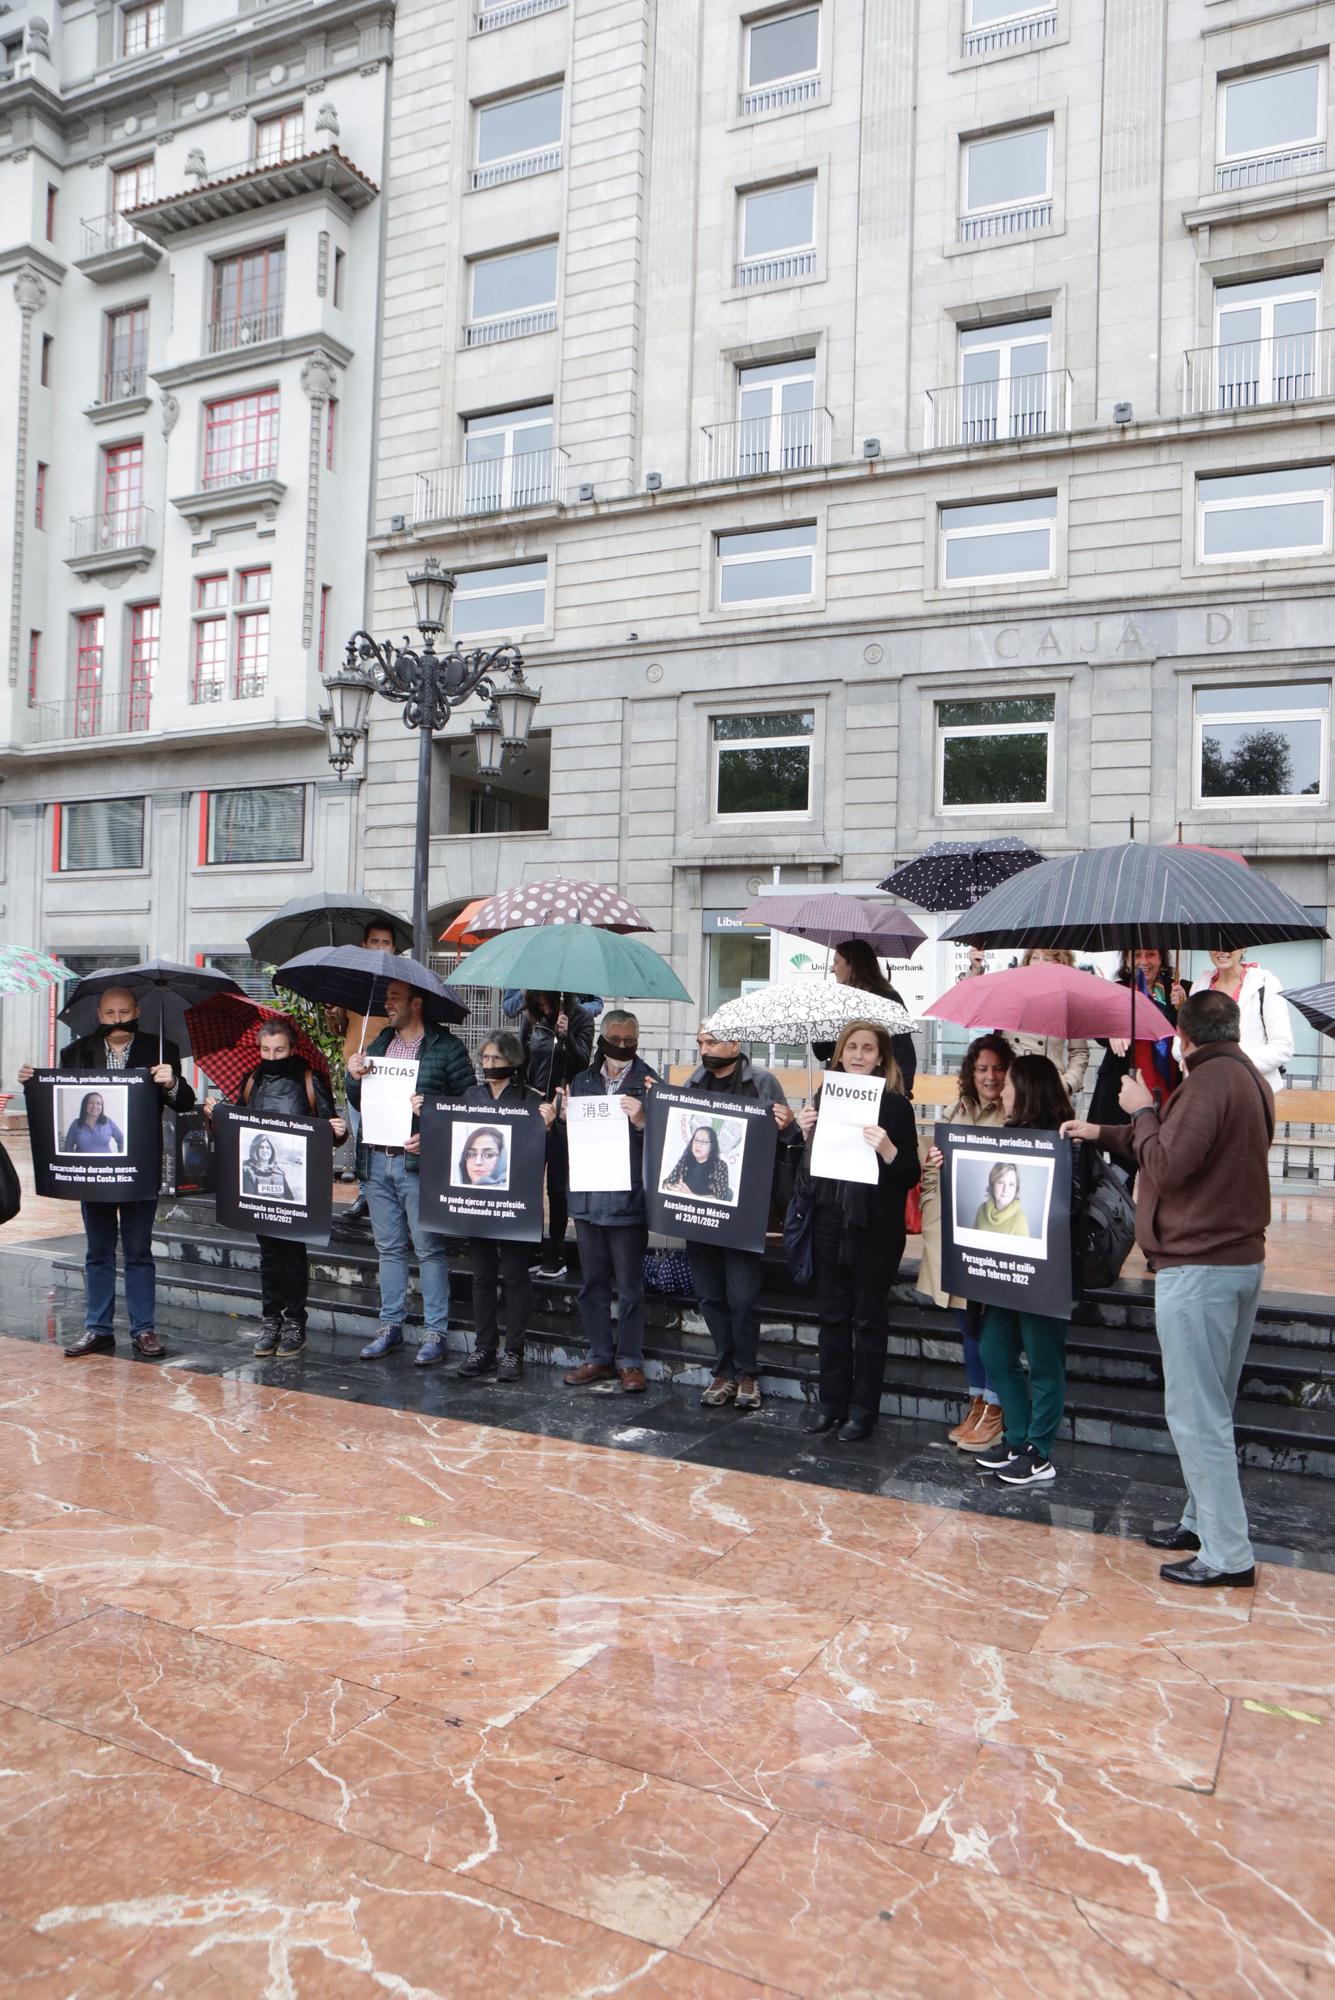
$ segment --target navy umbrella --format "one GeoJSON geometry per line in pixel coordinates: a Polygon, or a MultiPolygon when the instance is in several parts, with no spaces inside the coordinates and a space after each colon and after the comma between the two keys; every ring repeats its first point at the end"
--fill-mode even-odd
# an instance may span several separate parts
{"type": "Polygon", "coordinates": [[[973,841],[939,840],[878,884],[883,891],[902,898],[929,912],[970,909],[981,897],[1019,873],[1040,864],[1043,856],[1017,836],[1005,835],[973,841]]]}
{"type": "Polygon", "coordinates": [[[246,941],[251,955],[262,962],[273,962],[322,945],[360,945],[371,924],[383,924],[391,930],[399,947],[406,950],[412,943],[412,929],[408,921],[372,899],[350,894],[322,893],[289,901],[251,932],[246,941]]]}
{"type": "Polygon", "coordinates": [[[1335,983],[1322,983],[1284,992],[1283,998],[1301,1014],[1319,1032],[1335,1036],[1335,983]]]}
{"type": "Polygon", "coordinates": [[[91,1033],[97,1022],[97,1006],[100,996],[110,989],[121,988],[131,991],[139,1003],[139,1025],[146,1033],[158,1032],[160,1051],[165,1033],[182,1044],[188,1044],[187,1008],[221,993],[240,994],[243,990],[231,976],[207,967],[156,960],[125,967],[99,968],[82,977],[71,990],[59,1016],[79,1036],[91,1033]]]}
{"type": "Polygon", "coordinates": [[[340,1007],[366,1015],[384,1014],[386,989],[391,982],[401,982],[423,995],[425,1020],[434,1023],[457,1024],[467,1017],[469,1009],[459,995],[428,968],[411,958],[355,946],[335,946],[306,951],[278,966],[272,978],[275,990],[286,989],[319,1004],[340,1007]]]}

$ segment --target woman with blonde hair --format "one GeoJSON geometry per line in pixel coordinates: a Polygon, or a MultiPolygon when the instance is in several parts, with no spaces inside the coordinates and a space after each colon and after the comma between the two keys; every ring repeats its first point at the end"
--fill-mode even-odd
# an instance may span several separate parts
{"type": "MultiPolygon", "coordinates": [[[[1090,1042],[1082,1038],[1049,1037],[1008,1031],[1007,1038],[1016,1056],[1031,1055],[1046,1057],[1056,1066],[1068,1095],[1074,1100],[1083,1087],[1091,1056],[1090,1042]]],[[[1076,961],[1072,952],[1063,948],[1031,947],[1024,952],[1021,961],[1022,968],[1037,964],[1058,964],[1075,970],[1076,961]]]]}

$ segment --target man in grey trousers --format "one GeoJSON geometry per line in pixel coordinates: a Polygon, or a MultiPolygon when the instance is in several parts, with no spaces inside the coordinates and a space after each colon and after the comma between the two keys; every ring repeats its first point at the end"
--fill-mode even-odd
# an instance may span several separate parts
{"type": "Polygon", "coordinates": [[[1188,997],[1177,1019],[1186,1076],[1161,1106],[1133,1070],[1121,1083],[1120,1104],[1132,1116],[1130,1125],[1100,1127],[1079,1119],[1062,1126],[1064,1134],[1134,1158],[1140,1171],[1137,1193],[1137,1240],[1155,1273],[1155,1313],[1165,1381],[1165,1414],[1186,1484],[1187,1501],[1179,1526],[1147,1535],[1149,1547],[1189,1552],[1185,1561],[1160,1566],[1165,1581],[1195,1587],[1251,1587],[1256,1573],[1237,1461],[1232,1411],[1259,1301],[1270,1207],[1268,1156],[1275,1125],[1272,1091],[1240,1047],[1240,1010],[1228,995],[1212,989],[1188,997]]]}

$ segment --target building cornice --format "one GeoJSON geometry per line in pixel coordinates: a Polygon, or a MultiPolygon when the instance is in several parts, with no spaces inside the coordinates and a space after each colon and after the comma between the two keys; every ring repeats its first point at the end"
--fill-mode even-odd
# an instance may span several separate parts
{"type": "Polygon", "coordinates": [[[68,267],[45,250],[32,243],[25,243],[0,250],[0,278],[25,267],[33,267],[46,279],[56,284],[62,284],[68,267]]]}

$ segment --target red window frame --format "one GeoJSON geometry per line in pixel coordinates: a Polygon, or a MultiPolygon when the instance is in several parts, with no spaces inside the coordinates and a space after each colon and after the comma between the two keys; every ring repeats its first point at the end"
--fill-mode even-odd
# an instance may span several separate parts
{"type": "Polygon", "coordinates": [[[335,467],[336,420],[339,403],[338,397],[330,396],[327,402],[325,457],[326,468],[332,471],[335,467]]]}
{"type": "Polygon", "coordinates": [[[276,164],[299,156],[305,142],[303,107],[297,106],[255,120],[254,131],[254,155],[256,164],[276,164]]]}
{"type": "Polygon", "coordinates": [[[106,447],[103,452],[103,513],[107,518],[110,534],[123,537],[138,533],[138,515],[143,503],[143,440],[137,439],[106,447]]]}
{"type": "Polygon", "coordinates": [[[148,307],[140,304],[108,312],[105,319],[104,386],[104,400],[113,401],[120,390],[127,389],[123,378],[134,374],[146,365],[148,340],[148,307]]]}
{"type": "Polygon", "coordinates": [[[140,0],[140,4],[123,9],[121,20],[121,54],[125,57],[147,53],[162,45],[165,38],[165,0],[140,0]]]}
{"type": "Polygon", "coordinates": [[[50,387],[50,361],[53,344],[53,336],[44,333],[41,338],[39,373],[39,386],[50,387]]]}
{"type": "Polygon", "coordinates": [[[46,240],[52,243],[55,239],[57,214],[58,190],[54,184],[48,183],[46,188],[45,229],[46,240]]]}
{"type": "Polygon", "coordinates": [[[280,242],[213,260],[211,325],[256,319],[267,314],[281,315],[285,296],[286,246],[280,242]]]}
{"type": "Polygon", "coordinates": [[[155,196],[155,159],[151,155],[114,169],[111,178],[113,212],[120,213],[153,200],[155,196]]]}
{"type": "Polygon", "coordinates": [[[41,631],[34,629],[29,633],[27,691],[27,706],[31,708],[36,704],[39,680],[41,631]]]}
{"type": "Polygon", "coordinates": [[[317,671],[323,674],[325,666],[328,610],[332,586],[322,585],[320,591],[317,655],[317,671]]]}
{"type": "Polygon", "coordinates": [[[272,571],[267,565],[238,571],[238,604],[254,606],[270,604],[272,593],[272,571]]]}
{"type": "Polygon", "coordinates": [[[270,649],[270,612],[267,606],[237,614],[235,695],[237,699],[257,698],[267,690],[270,649]]]}
{"type": "Polygon", "coordinates": [[[223,700],[226,692],[227,660],[227,618],[224,614],[197,619],[194,628],[191,697],[192,704],[223,700]]]}
{"type": "Polygon", "coordinates": [[[127,729],[132,730],[148,730],[153,689],[160,655],[161,623],[160,603],[154,602],[131,607],[127,729]]]}
{"type": "Polygon", "coordinates": [[[205,405],[203,486],[207,487],[250,481],[270,475],[276,466],[279,410],[279,392],[276,387],[242,396],[222,399],[205,405]]]}
{"type": "Polygon", "coordinates": [[[213,611],[225,608],[228,602],[228,577],[225,572],[199,575],[195,579],[195,609],[213,611]]]}
{"type": "Polygon", "coordinates": [[[47,462],[37,461],[35,471],[34,506],[34,527],[43,530],[45,525],[47,462]]]}
{"type": "Polygon", "coordinates": [[[105,619],[102,610],[77,615],[75,621],[75,708],[73,733],[77,738],[99,734],[101,722],[102,678],[105,647],[105,619]]]}

